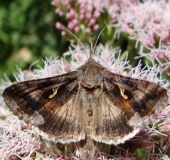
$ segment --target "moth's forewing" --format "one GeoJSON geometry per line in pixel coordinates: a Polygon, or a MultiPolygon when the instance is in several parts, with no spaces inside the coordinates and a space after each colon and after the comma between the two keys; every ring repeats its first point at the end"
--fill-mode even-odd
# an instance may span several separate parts
{"type": "Polygon", "coordinates": [[[113,144],[117,145],[118,144],[123,143],[127,140],[133,137],[143,128],[151,122],[153,122],[156,118],[157,113],[161,112],[167,105],[168,97],[166,89],[157,84],[143,80],[135,79],[114,74],[108,71],[105,77],[104,75],[103,89],[104,91],[98,99],[98,103],[96,109],[96,122],[93,133],[93,138],[95,141],[102,142],[108,144],[113,144]]]}
{"type": "Polygon", "coordinates": [[[115,96],[122,96],[116,99],[120,101],[118,108],[120,108],[122,113],[123,113],[130,125],[141,128],[144,126],[142,125],[148,125],[149,123],[154,121],[158,113],[159,113],[167,106],[168,100],[167,90],[158,84],[151,82],[143,80],[135,79],[118,75],[111,73],[104,78],[108,81],[106,82],[114,85],[114,88],[107,93],[107,92],[105,93],[111,95],[115,92],[118,94],[115,96]],[[121,93],[122,88],[123,90],[123,95],[117,93],[121,93]],[[120,78],[113,78],[115,77],[119,76],[118,77],[120,78]],[[124,95],[126,96],[128,97],[124,97],[124,95]],[[116,81],[114,80],[117,79],[116,81]]]}
{"type": "Polygon", "coordinates": [[[76,95],[78,88],[76,80],[76,72],[72,72],[57,76],[34,80],[27,81],[16,83],[8,87],[4,90],[3,95],[5,101],[7,105],[13,113],[21,119],[22,119],[26,122],[38,127],[42,133],[48,137],[52,140],[64,143],[78,141],[85,138],[85,134],[81,127],[82,123],[79,119],[81,115],[79,105],[79,99],[76,95]]]}

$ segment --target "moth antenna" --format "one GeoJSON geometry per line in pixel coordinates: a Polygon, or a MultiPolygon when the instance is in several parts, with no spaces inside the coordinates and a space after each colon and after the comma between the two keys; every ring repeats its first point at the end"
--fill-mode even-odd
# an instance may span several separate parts
{"type": "Polygon", "coordinates": [[[66,28],[64,27],[65,30],[77,39],[78,43],[80,43],[81,46],[85,49],[84,45],[83,45],[78,37],[66,28]]]}
{"type": "Polygon", "coordinates": [[[93,45],[94,44],[90,43],[90,57],[88,58],[92,58],[93,56],[93,45]]]}
{"type": "Polygon", "coordinates": [[[97,45],[97,43],[98,41],[100,36],[107,26],[107,24],[100,32],[95,43],[93,50],[94,53],[97,45]]]}

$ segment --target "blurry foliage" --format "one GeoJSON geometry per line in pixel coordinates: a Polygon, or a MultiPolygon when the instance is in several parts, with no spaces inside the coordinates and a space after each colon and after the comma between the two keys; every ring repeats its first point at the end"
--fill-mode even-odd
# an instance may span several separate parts
{"type": "Polygon", "coordinates": [[[3,74],[6,73],[11,79],[12,75],[12,71],[16,70],[16,64],[23,69],[28,69],[31,64],[32,63],[37,60],[41,61],[44,57],[48,56],[60,56],[65,51],[67,47],[66,48],[67,43],[61,40],[61,36],[60,32],[55,27],[56,20],[60,20],[60,17],[55,14],[55,8],[51,4],[51,0],[41,1],[43,0],[33,0],[35,1],[29,0],[24,1],[22,0],[9,0],[7,1],[0,1],[0,79],[4,78],[3,74]]]}
{"type": "MultiPolygon", "coordinates": [[[[38,60],[38,64],[42,64],[40,60],[51,56],[55,57],[60,56],[67,51],[70,40],[61,36],[61,31],[57,30],[55,25],[58,21],[64,24],[67,24],[66,18],[62,17],[55,13],[55,7],[51,5],[51,0],[41,1],[43,0],[29,0],[25,1],[21,0],[15,0],[13,1],[10,0],[6,1],[0,1],[0,80],[4,78],[4,72],[12,80],[14,80],[12,73],[17,70],[16,65],[23,70],[25,69],[29,69],[32,63],[38,60]]],[[[114,39],[113,40],[114,30],[115,29],[111,30],[107,27],[103,32],[99,39],[99,42],[106,43],[110,38],[110,43],[115,47],[119,45],[123,52],[127,49],[127,45],[129,40],[126,34],[121,34],[119,41],[114,39]]],[[[109,23],[108,15],[105,12],[101,14],[105,17],[98,18],[100,29],[93,33],[94,38],[92,43],[95,43],[96,38],[105,25],[109,23]],[[102,19],[106,19],[106,23],[103,22],[102,19]]],[[[79,36],[78,37],[83,43],[83,37],[79,36]]],[[[68,35],[72,37],[71,40],[76,38],[70,34],[68,35]]],[[[86,33],[82,36],[86,37],[86,33]]],[[[129,53],[132,49],[128,49],[129,53]]],[[[38,66],[36,64],[34,67],[38,66]]]]}

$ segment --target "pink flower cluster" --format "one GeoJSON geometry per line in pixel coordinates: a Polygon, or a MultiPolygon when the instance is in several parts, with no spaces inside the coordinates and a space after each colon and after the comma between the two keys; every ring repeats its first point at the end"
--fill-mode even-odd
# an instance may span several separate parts
{"type": "Polygon", "coordinates": [[[56,28],[62,31],[61,33],[63,36],[67,36],[67,32],[65,31],[65,27],[69,29],[68,30],[77,35],[86,34],[90,35],[99,29],[99,25],[97,21],[100,16],[101,12],[93,6],[90,2],[86,1],[80,1],[80,2],[72,0],[67,1],[65,0],[53,0],[51,4],[57,7],[56,12],[57,13],[65,18],[67,22],[67,26],[64,26],[61,22],[57,22],[56,24],[56,28]]]}
{"type": "Polygon", "coordinates": [[[116,32],[118,36],[121,32],[124,32],[130,35],[129,39],[130,38],[136,41],[136,47],[140,47],[139,51],[140,57],[147,57],[153,61],[157,60],[156,61],[163,65],[169,64],[170,58],[169,39],[170,41],[170,16],[169,18],[170,12],[170,2],[165,0],[158,1],[156,0],[155,1],[151,0],[147,0],[142,3],[137,1],[131,1],[129,0],[127,5],[120,3],[120,13],[117,17],[117,22],[112,25],[116,28],[116,32]],[[140,46],[138,45],[140,42],[140,46]]]}

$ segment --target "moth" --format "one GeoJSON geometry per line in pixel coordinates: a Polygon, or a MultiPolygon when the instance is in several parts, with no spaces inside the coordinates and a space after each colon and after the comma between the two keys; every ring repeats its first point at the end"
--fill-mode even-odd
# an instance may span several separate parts
{"type": "Polygon", "coordinates": [[[143,80],[138,79],[134,79],[120,75],[111,72],[96,61],[90,56],[86,63],[75,70],[64,74],[46,78],[25,81],[16,83],[6,88],[3,93],[4,100],[11,111],[20,119],[35,126],[40,135],[42,135],[52,141],[62,143],[80,142],[80,148],[82,159],[94,159],[97,148],[97,143],[100,142],[100,143],[116,145],[123,143],[136,135],[143,127],[156,119],[156,114],[166,107],[168,98],[166,89],[157,84],[143,80]]]}

